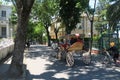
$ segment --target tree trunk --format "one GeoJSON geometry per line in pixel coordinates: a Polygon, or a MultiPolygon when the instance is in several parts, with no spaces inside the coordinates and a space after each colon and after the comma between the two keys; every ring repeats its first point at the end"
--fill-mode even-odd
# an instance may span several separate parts
{"type": "Polygon", "coordinates": [[[25,46],[26,36],[28,23],[29,19],[29,15],[31,11],[32,6],[34,2],[34,0],[20,1],[22,0],[16,0],[14,4],[16,8],[18,16],[17,27],[17,31],[15,39],[14,49],[13,54],[12,61],[7,73],[9,74],[9,77],[20,77],[22,75],[23,71],[23,58],[25,46]]]}
{"type": "Polygon", "coordinates": [[[55,27],[54,31],[57,43],[58,43],[58,29],[56,28],[55,27]]]}
{"type": "Polygon", "coordinates": [[[15,75],[18,76],[22,74],[23,59],[24,51],[25,47],[26,35],[28,20],[28,15],[26,15],[26,13],[21,14],[23,15],[18,15],[18,21],[17,34],[16,35],[14,48],[12,60],[11,65],[9,69],[9,73],[12,74],[10,75],[14,77],[15,75]],[[22,16],[25,15],[27,16],[22,16]]]}
{"type": "Polygon", "coordinates": [[[49,33],[48,28],[46,29],[48,41],[48,46],[51,46],[50,41],[51,38],[50,37],[49,33]]]}
{"type": "Polygon", "coordinates": [[[48,46],[51,46],[51,43],[50,42],[51,38],[49,34],[49,29],[48,31],[49,26],[47,24],[46,26],[47,22],[45,25],[45,27],[47,34],[48,42],[48,46]]]}

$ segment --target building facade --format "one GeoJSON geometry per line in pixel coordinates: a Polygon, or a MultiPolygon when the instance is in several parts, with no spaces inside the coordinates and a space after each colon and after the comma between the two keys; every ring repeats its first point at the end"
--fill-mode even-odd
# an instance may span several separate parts
{"type": "MultiPolygon", "coordinates": [[[[76,27],[76,29],[72,30],[71,34],[78,34],[83,37],[85,38],[89,38],[91,35],[91,23],[86,14],[84,12],[81,16],[81,23],[78,23],[76,27]]],[[[56,39],[54,30],[56,26],[57,28],[61,27],[59,30],[58,34],[58,38],[60,38],[60,37],[65,35],[65,29],[64,25],[60,22],[53,22],[49,30],[50,32],[51,39],[56,39]]],[[[93,36],[98,35],[98,31],[96,30],[94,24],[93,26],[93,36]]],[[[93,16],[96,17],[93,19],[97,18],[97,16],[93,16]]]]}
{"type": "Polygon", "coordinates": [[[57,34],[59,39],[60,37],[65,35],[65,29],[63,24],[60,23],[62,22],[53,22],[51,26],[50,25],[49,30],[51,38],[52,39],[56,39],[55,32],[54,30],[56,29],[54,28],[59,29],[58,33],[57,34]]]}
{"type": "Polygon", "coordinates": [[[10,24],[9,19],[11,15],[12,9],[12,7],[11,6],[1,5],[0,6],[0,38],[7,38],[11,37],[12,32],[12,28],[10,28],[10,24]]]}
{"type": "MultiPolygon", "coordinates": [[[[72,30],[71,34],[79,34],[85,37],[85,38],[89,38],[91,35],[91,23],[87,16],[87,14],[83,13],[81,16],[81,23],[80,23],[76,26],[79,26],[75,28],[77,29],[72,30]]],[[[93,24],[93,36],[98,35],[98,31],[97,31],[95,26],[93,24]]],[[[94,20],[98,19],[97,18],[96,14],[94,17],[94,20]]]]}

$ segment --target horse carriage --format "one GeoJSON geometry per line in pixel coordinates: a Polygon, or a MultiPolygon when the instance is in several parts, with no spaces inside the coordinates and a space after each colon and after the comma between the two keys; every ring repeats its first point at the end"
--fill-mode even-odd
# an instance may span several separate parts
{"type": "Polygon", "coordinates": [[[65,60],[68,66],[73,66],[75,61],[74,59],[74,55],[76,55],[80,57],[81,59],[81,61],[82,59],[85,64],[89,64],[90,62],[90,56],[86,55],[88,56],[84,55],[82,55],[88,51],[84,50],[84,44],[82,39],[81,38],[80,39],[78,35],[77,37],[74,35],[68,35],[64,37],[61,37],[67,41],[63,41],[66,43],[62,44],[59,44],[59,48],[58,53],[57,55],[58,59],[63,60],[65,60]],[[76,41],[74,43],[70,44],[68,42],[68,37],[70,41],[71,38],[76,38],[76,41]]]}
{"type": "MultiPolygon", "coordinates": [[[[57,55],[58,59],[63,60],[65,60],[68,66],[73,66],[75,62],[75,60],[74,56],[78,56],[80,59],[81,60],[86,64],[89,64],[90,63],[92,58],[91,59],[91,55],[92,57],[97,56],[95,61],[97,61],[99,57],[100,62],[102,62],[109,63],[111,60],[111,58],[108,51],[104,50],[100,50],[96,48],[92,48],[91,52],[90,54],[90,50],[86,50],[84,47],[84,44],[82,39],[79,40],[78,36],[76,37],[74,34],[74,38],[78,38],[77,39],[77,41],[72,44],[71,45],[67,43],[69,38],[69,41],[71,39],[71,35],[67,35],[69,36],[61,37],[66,40],[65,43],[66,44],[59,44],[58,52],[57,55]]],[[[72,36],[73,38],[73,35],[72,36]]]]}

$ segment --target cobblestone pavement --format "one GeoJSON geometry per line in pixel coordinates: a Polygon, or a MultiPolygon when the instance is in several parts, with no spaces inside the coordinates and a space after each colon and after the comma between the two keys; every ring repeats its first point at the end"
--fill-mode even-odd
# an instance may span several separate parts
{"type": "Polygon", "coordinates": [[[27,66],[27,80],[120,80],[120,67],[115,67],[114,65],[110,66],[111,65],[106,66],[102,64],[97,62],[98,63],[93,63],[89,65],[85,65],[81,60],[77,59],[75,59],[75,65],[72,67],[70,67],[66,66],[66,62],[57,60],[55,57],[53,57],[56,53],[49,47],[41,45],[32,45],[30,49],[25,53],[25,57],[24,62],[27,66]]]}

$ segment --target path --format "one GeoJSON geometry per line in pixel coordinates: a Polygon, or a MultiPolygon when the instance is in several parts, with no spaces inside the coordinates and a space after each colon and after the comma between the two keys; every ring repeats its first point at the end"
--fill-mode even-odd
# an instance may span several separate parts
{"type": "Polygon", "coordinates": [[[75,66],[71,68],[72,67],[67,67],[65,62],[61,61],[58,60],[51,56],[56,53],[50,48],[46,46],[38,45],[32,45],[28,52],[28,53],[25,54],[25,58],[24,60],[27,66],[27,80],[120,80],[120,67],[116,67],[112,66],[113,67],[108,66],[110,67],[100,66],[102,65],[98,63],[89,65],[84,65],[81,61],[77,60],[75,60],[75,66]]]}

